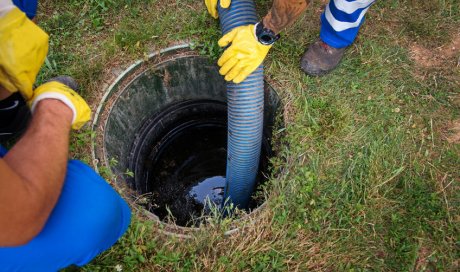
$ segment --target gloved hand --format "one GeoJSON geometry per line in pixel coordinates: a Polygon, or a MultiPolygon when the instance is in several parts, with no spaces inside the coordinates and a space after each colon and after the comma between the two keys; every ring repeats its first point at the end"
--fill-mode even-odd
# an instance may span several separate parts
{"type": "Polygon", "coordinates": [[[10,92],[15,92],[19,90],[26,100],[29,100],[33,94],[32,87],[38,72],[44,61],[48,51],[48,35],[36,25],[26,17],[24,13],[17,8],[13,8],[0,18],[0,84],[10,92]]]}
{"type": "MultiPolygon", "coordinates": [[[[218,0],[205,0],[205,4],[207,8],[209,13],[213,18],[217,19],[218,17],[217,4],[218,0]]],[[[221,0],[220,3],[221,7],[224,8],[228,8],[230,5],[231,4],[231,0],[221,0]]]]}
{"type": "Polygon", "coordinates": [[[263,61],[272,45],[262,45],[257,39],[255,35],[255,26],[251,24],[251,25],[242,26],[235,28],[221,38],[218,42],[220,47],[224,47],[231,43],[231,47],[227,48],[218,61],[218,65],[221,67],[219,71],[220,74],[225,76],[225,81],[233,81],[235,83],[239,83],[246,79],[263,61]]]}
{"type": "Polygon", "coordinates": [[[90,119],[91,111],[84,99],[68,86],[60,82],[56,81],[52,81],[44,84],[40,86],[34,91],[33,96],[28,102],[32,112],[33,112],[38,102],[45,99],[55,99],[59,100],[65,104],[73,111],[72,129],[79,129],[90,119]]]}

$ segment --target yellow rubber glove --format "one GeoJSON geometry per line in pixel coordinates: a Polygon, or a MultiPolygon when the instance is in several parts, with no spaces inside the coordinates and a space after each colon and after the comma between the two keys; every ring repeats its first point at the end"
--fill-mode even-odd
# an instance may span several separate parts
{"type": "Polygon", "coordinates": [[[59,100],[65,104],[71,109],[73,113],[72,128],[77,129],[81,128],[86,122],[90,120],[91,112],[90,108],[83,98],[79,95],[73,90],[65,84],[56,81],[52,81],[44,84],[40,86],[34,91],[33,96],[28,102],[32,112],[33,112],[38,102],[45,99],[54,99],[59,100]]]}
{"type": "MultiPolygon", "coordinates": [[[[218,14],[217,5],[218,0],[205,0],[205,4],[207,8],[209,13],[212,17],[216,19],[218,18],[218,14]]],[[[227,8],[230,6],[231,2],[231,0],[221,0],[220,3],[221,7],[223,8],[227,8]]]]}
{"type": "Polygon", "coordinates": [[[230,32],[223,36],[218,42],[220,47],[224,47],[231,43],[231,47],[227,48],[218,61],[218,65],[221,67],[219,73],[224,76],[226,81],[233,81],[235,83],[239,83],[246,79],[263,61],[272,45],[262,45],[257,39],[255,35],[255,26],[251,24],[252,25],[242,26],[235,28],[230,32]]]}
{"type": "Polygon", "coordinates": [[[14,8],[4,16],[0,18],[0,84],[10,92],[15,92],[19,90],[26,100],[33,96],[33,91],[32,87],[35,81],[38,72],[44,61],[48,51],[48,35],[31,21],[27,18],[25,14],[17,8],[14,8]]]}

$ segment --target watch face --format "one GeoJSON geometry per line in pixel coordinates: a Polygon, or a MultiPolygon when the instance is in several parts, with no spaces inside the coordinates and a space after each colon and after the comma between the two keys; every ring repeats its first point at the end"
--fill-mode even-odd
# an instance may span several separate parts
{"type": "Polygon", "coordinates": [[[280,36],[275,34],[273,31],[264,27],[262,22],[261,22],[256,25],[256,35],[259,42],[264,45],[271,45],[276,41],[278,40],[280,36]]]}
{"type": "Polygon", "coordinates": [[[274,43],[275,42],[275,38],[274,36],[267,33],[263,33],[259,36],[259,40],[262,44],[266,45],[270,45],[274,43]]]}

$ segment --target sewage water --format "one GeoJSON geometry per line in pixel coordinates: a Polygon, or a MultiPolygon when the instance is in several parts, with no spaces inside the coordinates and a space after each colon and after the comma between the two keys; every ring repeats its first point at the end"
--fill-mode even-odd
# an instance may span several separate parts
{"type": "Polygon", "coordinates": [[[189,192],[188,196],[194,199],[198,203],[199,203],[205,207],[212,208],[211,203],[215,204],[217,206],[221,206],[223,202],[224,195],[226,182],[226,178],[223,176],[215,176],[213,177],[207,178],[197,184],[197,185],[193,186],[189,192]]]}
{"type": "MultiPolygon", "coordinates": [[[[163,221],[168,218],[173,220],[179,226],[199,226],[205,216],[209,214],[222,204],[225,185],[225,181],[227,146],[227,115],[225,107],[208,107],[209,111],[205,113],[193,114],[197,111],[190,111],[182,117],[177,119],[174,125],[165,125],[164,133],[153,145],[149,154],[145,160],[145,181],[147,185],[146,190],[149,195],[149,201],[146,208],[155,214],[163,221]]],[[[262,149],[261,170],[258,179],[259,184],[264,181],[263,171],[267,169],[267,146],[267,141],[262,149]]],[[[250,210],[256,207],[263,201],[255,199],[250,202],[250,210]]],[[[155,118],[151,121],[159,122],[155,118]]]]}

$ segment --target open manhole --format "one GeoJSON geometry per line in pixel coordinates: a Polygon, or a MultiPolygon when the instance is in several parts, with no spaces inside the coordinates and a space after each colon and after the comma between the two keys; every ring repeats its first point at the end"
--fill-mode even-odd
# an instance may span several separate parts
{"type": "MultiPolygon", "coordinates": [[[[119,185],[129,187],[132,199],[143,199],[138,202],[152,217],[167,225],[173,222],[180,227],[198,227],[205,216],[213,211],[212,203],[218,206],[222,201],[225,182],[227,143],[227,114],[225,82],[218,72],[218,67],[207,58],[198,55],[186,45],[167,49],[151,56],[148,60],[134,64],[123,73],[107,91],[97,111],[93,125],[97,140],[93,150],[96,167],[107,167],[116,175],[119,185]]],[[[272,88],[266,84],[265,91],[264,133],[261,159],[256,187],[260,188],[269,173],[269,158],[273,155],[270,142],[279,105],[279,98],[272,88]]],[[[263,203],[263,199],[256,188],[248,212],[252,211],[263,203]]]]}

